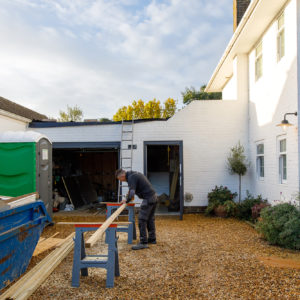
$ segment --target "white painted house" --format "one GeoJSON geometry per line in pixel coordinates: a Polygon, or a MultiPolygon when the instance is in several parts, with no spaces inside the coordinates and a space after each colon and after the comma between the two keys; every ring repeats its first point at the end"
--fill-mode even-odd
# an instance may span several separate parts
{"type": "Polygon", "coordinates": [[[40,120],[47,119],[46,116],[38,113],[2,97],[0,97],[0,132],[13,131],[23,131],[27,130],[29,124],[34,120],[40,120]]]}
{"type": "MultiPolygon", "coordinates": [[[[171,195],[173,177],[177,185],[175,198],[179,199],[177,208],[182,214],[184,210],[190,210],[207,205],[207,193],[217,185],[223,185],[234,191],[238,191],[238,176],[228,174],[226,162],[230,149],[240,141],[244,146],[251,165],[249,172],[242,178],[242,195],[248,190],[254,195],[261,194],[270,201],[290,199],[299,189],[299,157],[298,118],[293,115],[287,115],[288,121],[293,124],[285,133],[278,125],[286,113],[298,112],[299,94],[298,87],[300,71],[298,55],[300,42],[300,0],[234,0],[236,29],[207,86],[207,92],[223,91],[223,100],[201,101],[194,101],[168,120],[138,120],[134,122],[132,169],[146,174],[159,192],[171,195]],[[174,176],[177,167],[179,171],[178,180],[174,176]],[[193,198],[185,197],[187,193],[192,194],[193,198]]],[[[121,141],[121,124],[117,122],[85,122],[79,123],[33,122],[29,124],[30,130],[35,130],[44,134],[53,142],[54,174],[58,169],[61,174],[88,174],[96,184],[96,189],[104,191],[116,189],[114,170],[119,167],[121,149],[129,155],[131,151],[126,143],[121,141]]]]}
{"type": "Polygon", "coordinates": [[[206,88],[208,92],[222,91],[224,100],[243,102],[243,111],[247,116],[245,127],[248,155],[251,163],[251,169],[249,173],[249,190],[254,194],[261,194],[270,201],[279,200],[283,201],[290,200],[299,190],[299,118],[293,114],[298,111],[300,97],[299,88],[300,78],[299,57],[300,35],[300,0],[252,0],[249,5],[243,17],[233,35],[206,88]],[[275,126],[283,120],[286,113],[292,113],[286,116],[288,121],[294,125],[284,132],[281,127],[275,126]]]}

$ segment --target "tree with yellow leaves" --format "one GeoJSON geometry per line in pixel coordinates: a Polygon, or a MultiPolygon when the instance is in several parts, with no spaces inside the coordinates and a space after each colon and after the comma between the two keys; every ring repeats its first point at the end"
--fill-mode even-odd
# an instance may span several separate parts
{"type": "Polygon", "coordinates": [[[164,103],[165,109],[164,107],[163,114],[163,118],[169,118],[173,116],[175,114],[176,110],[176,103],[174,99],[170,98],[168,98],[164,103]]]}
{"type": "Polygon", "coordinates": [[[156,101],[155,97],[154,99],[145,104],[145,117],[146,119],[155,118],[161,118],[161,110],[160,101],[156,101]]]}
{"type": "Polygon", "coordinates": [[[113,117],[113,121],[129,120],[136,119],[145,119],[170,118],[175,114],[176,110],[176,102],[173,98],[168,98],[164,103],[164,108],[161,107],[160,101],[154,99],[147,102],[146,104],[140,99],[137,101],[133,101],[131,105],[125,106],[119,109],[113,117]]]}

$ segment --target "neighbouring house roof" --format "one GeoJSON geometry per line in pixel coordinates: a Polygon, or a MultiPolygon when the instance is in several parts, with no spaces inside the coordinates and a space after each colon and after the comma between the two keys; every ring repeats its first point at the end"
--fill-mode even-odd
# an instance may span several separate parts
{"type": "Polygon", "coordinates": [[[252,0],[224,52],[206,87],[206,92],[220,92],[224,87],[233,74],[233,60],[237,54],[248,53],[252,50],[261,37],[266,28],[271,24],[282,9],[289,0],[252,0]]]}
{"type": "Polygon", "coordinates": [[[2,97],[0,97],[0,110],[3,110],[10,113],[32,120],[41,120],[48,119],[46,115],[41,114],[16,103],[2,97]]]}

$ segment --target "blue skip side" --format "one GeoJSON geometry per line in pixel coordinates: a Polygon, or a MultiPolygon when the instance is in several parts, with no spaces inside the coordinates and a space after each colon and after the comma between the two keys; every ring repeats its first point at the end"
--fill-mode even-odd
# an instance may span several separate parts
{"type": "Polygon", "coordinates": [[[0,290],[19,277],[26,271],[38,241],[43,230],[46,222],[51,222],[51,219],[47,213],[46,209],[43,202],[39,200],[35,202],[23,205],[22,206],[0,212],[0,290]]]}

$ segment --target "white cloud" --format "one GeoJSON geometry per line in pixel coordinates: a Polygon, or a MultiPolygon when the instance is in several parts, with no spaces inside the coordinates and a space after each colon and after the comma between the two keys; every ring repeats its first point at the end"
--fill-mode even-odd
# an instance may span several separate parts
{"type": "Polygon", "coordinates": [[[118,107],[129,104],[132,100],[140,98],[147,100],[157,98],[163,101],[170,96],[181,100],[181,93],[187,85],[198,87],[208,81],[231,35],[231,0],[172,0],[168,1],[112,0],[4,0],[0,9],[0,33],[2,42],[0,60],[0,95],[48,115],[56,117],[59,111],[65,109],[67,105],[77,105],[82,108],[86,118],[111,117],[118,107]]]}

